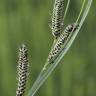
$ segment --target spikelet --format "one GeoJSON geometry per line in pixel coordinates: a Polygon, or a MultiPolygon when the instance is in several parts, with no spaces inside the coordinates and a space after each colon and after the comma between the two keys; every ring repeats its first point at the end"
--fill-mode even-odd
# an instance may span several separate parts
{"type": "Polygon", "coordinates": [[[24,96],[26,85],[27,78],[28,74],[28,65],[27,52],[27,51],[26,47],[23,43],[19,49],[19,54],[18,67],[17,65],[18,71],[18,84],[16,92],[16,96],[24,96]]]}
{"type": "Polygon", "coordinates": [[[52,33],[55,38],[58,38],[60,35],[63,29],[62,30],[63,26],[63,22],[64,12],[64,0],[55,0],[53,11],[52,22],[52,33]]]}
{"type": "Polygon", "coordinates": [[[71,24],[67,26],[62,34],[61,34],[53,48],[51,50],[49,54],[48,61],[49,63],[53,63],[55,58],[57,58],[57,57],[62,50],[63,48],[63,46],[66,40],[68,40],[68,39],[71,35],[71,33],[75,31],[78,27],[79,25],[75,23],[73,24],[71,24]]]}

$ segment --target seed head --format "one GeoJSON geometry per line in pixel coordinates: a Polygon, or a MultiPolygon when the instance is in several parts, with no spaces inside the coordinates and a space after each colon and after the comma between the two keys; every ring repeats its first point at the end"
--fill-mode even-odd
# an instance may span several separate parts
{"type": "Polygon", "coordinates": [[[55,38],[58,38],[60,35],[63,29],[63,24],[64,10],[64,0],[55,0],[53,11],[52,22],[52,33],[55,38]]]}
{"type": "Polygon", "coordinates": [[[28,74],[28,64],[27,53],[27,49],[25,45],[23,43],[19,49],[19,54],[18,58],[19,56],[18,64],[17,69],[18,67],[18,84],[16,92],[16,96],[24,96],[26,85],[27,78],[28,74]]]}
{"type": "Polygon", "coordinates": [[[71,36],[73,32],[75,32],[79,25],[79,24],[74,23],[69,25],[65,28],[64,32],[62,32],[62,33],[58,38],[56,43],[51,50],[49,54],[48,61],[49,63],[53,63],[54,61],[54,59],[56,59],[58,55],[59,55],[62,50],[64,46],[63,45],[65,44],[66,40],[68,40],[70,36],[71,36]]]}

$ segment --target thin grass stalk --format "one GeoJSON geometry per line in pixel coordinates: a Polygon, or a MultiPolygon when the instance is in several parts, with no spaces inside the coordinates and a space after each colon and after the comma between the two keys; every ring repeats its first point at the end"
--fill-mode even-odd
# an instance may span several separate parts
{"type": "Polygon", "coordinates": [[[63,19],[65,20],[68,10],[70,4],[70,0],[68,0],[67,3],[66,10],[65,8],[64,18],[63,19]]]}

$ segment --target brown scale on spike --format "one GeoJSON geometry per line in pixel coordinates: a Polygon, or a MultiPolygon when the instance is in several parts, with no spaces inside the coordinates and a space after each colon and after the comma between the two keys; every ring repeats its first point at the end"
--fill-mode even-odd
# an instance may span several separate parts
{"type": "Polygon", "coordinates": [[[22,44],[19,50],[19,54],[18,58],[19,56],[18,65],[18,84],[16,92],[16,96],[24,96],[26,85],[26,83],[28,75],[28,65],[27,52],[26,46],[23,44],[22,44]]]}
{"type": "Polygon", "coordinates": [[[48,61],[49,63],[53,63],[55,58],[57,58],[57,57],[62,50],[64,48],[62,48],[66,40],[68,40],[68,39],[71,35],[72,31],[73,33],[78,27],[80,25],[75,23],[73,24],[68,25],[62,34],[61,34],[53,48],[50,52],[49,54],[48,61]]]}

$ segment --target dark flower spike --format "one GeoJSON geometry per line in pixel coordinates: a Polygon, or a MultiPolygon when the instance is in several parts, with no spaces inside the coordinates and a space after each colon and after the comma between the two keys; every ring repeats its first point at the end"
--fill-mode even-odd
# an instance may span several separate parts
{"type": "Polygon", "coordinates": [[[57,41],[51,50],[49,54],[48,61],[50,63],[54,63],[54,59],[56,59],[56,58],[62,50],[66,41],[68,40],[74,31],[76,31],[76,30],[79,26],[79,24],[74,23],[69,25],[65,28],[65,29],[63,33],[59,36],[57,41]]]}
{"type": "Polygon", "coordinates": [[[53,11],[52,22],[52,32],[53,36],[57,39],[60,35],[63,29],[63,25],[64,13],[64,0],[55,0],[53,11]]]}
{"type": "Polygon", "coordinates": [[[25,45],[23,43],[19,49],[19,54],[18,58],[19,56],[18,64],[17,69],[18,67],[18,84],[16,92],[16,96],[24,96],[26,85],[26,83],[28,75],[28,61],[27,57],[28,59],[27,54],[27,49],[25,45]]]}

